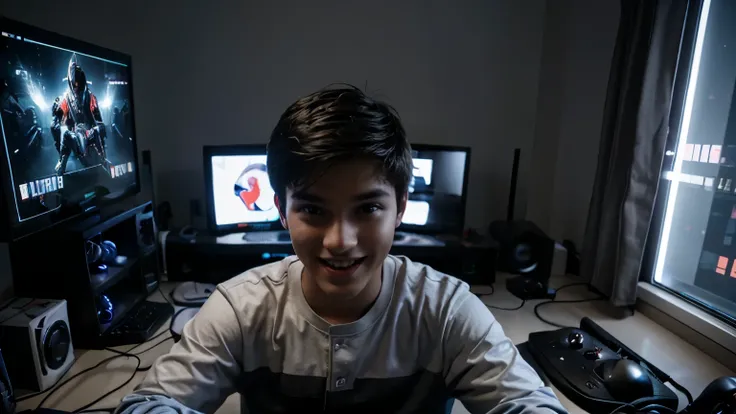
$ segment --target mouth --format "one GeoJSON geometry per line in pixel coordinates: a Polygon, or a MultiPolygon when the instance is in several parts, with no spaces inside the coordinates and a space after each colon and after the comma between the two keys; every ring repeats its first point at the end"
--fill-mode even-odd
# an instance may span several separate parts
{"type": "Polygon", "coordinates": [[[320,263],[328,270],[334,273],[346,274],[350,274],[362,264],[366,257],[361,258],[332,259],[319,258],[320,263]]]}

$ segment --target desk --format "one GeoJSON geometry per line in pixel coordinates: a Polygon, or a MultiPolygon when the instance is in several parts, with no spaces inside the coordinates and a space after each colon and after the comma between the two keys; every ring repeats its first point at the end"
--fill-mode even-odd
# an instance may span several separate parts
{"type": "MultiPolygon", "coordinates": [[[[581,318],[587,315],[633,350],[667,373],[697,397],[706,385],[719,376],[734,375],[724,366],[648,318],[638,313],[624,319],[617,319],[611,315],[611,307],[605,300],[585,303],[555,304],[540,308],[540,313],[551,321],[577,327],[581,318]]],[[[127,380],[136,365],[136,360],[121,357],[72,381],[48,399],[44,406],[64,410],[74,410],[90,402],[127,380]]],[[[554,329],[535,317],[532,307],[540,301],[529,301],[522,309],[514,311],[491,310],[508,335],[517,344],[527,341],[529,332],[554,329]]],[[[517,307],[521,300],[508,293],[504,288],[507,275],[498,273],[495,294],[481,298],[486,304],[502,307],[517,307]]],[[[109,351],[89,350],[75,350],[77,361],[67,374],[66,378],[112,355],[109,351]]],[[[122,397],[133,391],[134,387],[143,380],[145,372],[138,372],[132,381],[120,390],[96,404],[93,408],[106,408],[116,406],[122,397]]],[[[173,341],[168,341],[140,356],[143,366],[147,366],[171,348],[173,341]]],[[[588,298],[593,296],[584,285],[563,290],[558,296],[559,300],[588,298]]],[[[239,413],[239,395],[232,395],[217,413],[239,413]]],[[[556,394],[570,413],[578,414],[586,413],[555,389],[556,394]]],[[[38,396],[19,403],[18,411],[35,407],[43,396],[38,396]]],[[[552,278],[551,285],[556,286],[579,281],[573,278],[560,276],[552,278]]],[[[468,413],[461,404],[456,403],[452,414],[463,414],[468,413]]],[[[489,287],[477,286],[472,290],[479,294],[489,292],[489,287]]],[[[161,288],[168,293],[174,287],[173,283],[164,283],[161,288]]],[[[163,301],[163,297],[157,291],[148,300],[163,301]]],[[[680,398],[680,410],[686,405],[685,397],[677,393],[680,398]]],[[[139,351],[148,348],[148,344],[135,349],[139,351]]],[[[134,345],[116,348],[125,351],[134,345]]]]}

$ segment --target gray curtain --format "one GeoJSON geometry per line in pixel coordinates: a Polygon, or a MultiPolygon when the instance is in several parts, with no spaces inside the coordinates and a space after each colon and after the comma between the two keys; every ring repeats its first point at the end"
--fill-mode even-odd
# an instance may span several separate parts
{"type": "Polygon", "coordinates": [[[581,275],[589,280],[592,286],[610,297],[611,303],[617,306],[630,306],[636,302],[636,290],[663,160],[668,129],[671,100],[680,44],[688,3],[684,0],[659,1],[622,0],[620,21],[609,80],[598,158],[598,163],[581,256],[581,275]]]}

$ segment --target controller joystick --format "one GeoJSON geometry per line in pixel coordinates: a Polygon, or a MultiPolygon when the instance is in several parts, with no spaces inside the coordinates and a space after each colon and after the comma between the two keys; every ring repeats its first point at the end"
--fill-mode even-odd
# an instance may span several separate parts
{"type": "Polygon", "coordinates": [[[570,333],[567,339],[568,339],[568,343],[571,349],[580,349],[583,347],[584,339],[583,333],[578,331],[573,331],[575,332],[570,333]]]}

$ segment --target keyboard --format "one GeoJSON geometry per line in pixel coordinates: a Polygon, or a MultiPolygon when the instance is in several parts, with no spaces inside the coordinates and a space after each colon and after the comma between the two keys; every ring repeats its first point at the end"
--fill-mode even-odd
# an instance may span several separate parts
{"type": "Polygon", "coordinates": [[[115,346],[140,343],[147,340],[156,333],[163,323],[167,321],[174,311],[170,304],[145,301],[130,311],[113,329],[104,334],[105,342],[105,346],[115,346]]]}
{"type": "Polygon", "coordinates": [[[253,232],[248,232],[243,235],[243,240],[249,243],[260,244],[267,244],[281,242],[291,242],[290,235],[287,231],[251,231],[253,232]]]}

